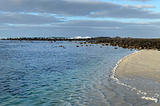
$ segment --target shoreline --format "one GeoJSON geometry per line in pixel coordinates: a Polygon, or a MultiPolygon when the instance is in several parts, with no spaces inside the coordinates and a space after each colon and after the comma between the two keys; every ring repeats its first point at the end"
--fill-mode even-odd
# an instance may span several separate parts
{"type": "Polygon", "coordinates": [[[135,77],[142,76],[147,79],[150,78],[148,79],[154,80],[160,82],[160,70],[159,72],[160,68],[160,57],[159,59],[160,55],[160,52],[155,50],[144,50],[142,51],[136,52],[129,55],[123,58],[120,63],[119,63],[117,68],[115,72],[115,76],[118,77],[135,77]]]}
{"type": "MultiPolygon", "coordinates": [[[[136,87],[131,87],[134,85],[131,85],[124,83],[120,81],[119,80],[119,79],[132,78],[138,79],[139,78],[143,78],[145,80],[151,80],[157,83],[160,83],[160,68],[159,63],[160,65],[160,58],[159,60],[160,54],[160,52],[155,50],[144,50],[140,51],[136,51],[133,53],[124,57],[118,61],[112,72],[113,73],[111,77],[112,78],[117,81],[115,82],[123,86],[125,86],[130,89],[136,91],[138,95],[144,95],[140,98],[147,100],[151,100],[155,102],[157,104],[152,104],[153,106],[158,104],[159,105],[160,105],[159,100],[159,93],[157,97],[153,96],[147,96],[147,93],[140,90],[136,87]]],[[[139,84],[141,84],[140,82],[139,84]]]]}

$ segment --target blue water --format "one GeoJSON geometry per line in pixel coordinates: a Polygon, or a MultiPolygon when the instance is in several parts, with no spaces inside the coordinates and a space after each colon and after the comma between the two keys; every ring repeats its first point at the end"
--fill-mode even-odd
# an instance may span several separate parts
{"type": "MultiPolygon", "coordinates": [[[[2,41],[1,39],[0,44],[0,105],[3,106],[29,106],[27,105],[34,106],[34,105],[41,106],[54,106],[89,105],[108,105],[108,106],[114,102],[109,99],[113,96],[111,95],[106,96],[101,88],[104,87],[107,89],[109,88],[113,88],[110,83],[110,76],[113,69],[118,60],[125,56],[134,52],[127,49],[123,49],[121,48],[115,49],[111,46],[104,46],[100,48],[101,45],[85,46],[86,45],[81,46],[80,44],[73,42],[59,41],[51,43],[48,41],[35,41],[31,42],[27,41],[2,41]],[[66,48],[60,47],[58,47],[62,45],[66,48]],[[81,47],[76,47],[77,44],[81,47]],[[96,86],[101,85],[102,86],[96,86]]],[[[113,94],[114,89],[108,91],[113,94]]]]}

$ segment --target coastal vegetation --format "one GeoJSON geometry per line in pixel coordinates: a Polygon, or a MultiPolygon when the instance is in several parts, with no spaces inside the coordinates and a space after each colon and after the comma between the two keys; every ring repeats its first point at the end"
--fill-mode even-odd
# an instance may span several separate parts
{"type": "Polygon", "coordinates": [[[30,42],[35,41],[51,41],[51,44],[53,40],[54,42],[59,41],[83,41],[79,43],[81,44],[85,44],[89,43],[94,44],[102,44],[102,46],[115,46],[115,50],[117,47],[118,46],[119,47],[131,49],[139,49],[137,50],[146,49],[156,49],[160,51],[160,38],[155,39],[154,37],[154,39],[140,38],[131,38],[127,37],[129,38],[113,37],[114,38],[108,37],[101,37],[87,38],[83,39],[85,38],[35,38],[37,37],[31,38],[27,38],[23,37],[25,38],[8,38],[4,39],[4,38],[0,40],[17,40],[21,41],[23,40],[32,41],[30,42]]]}

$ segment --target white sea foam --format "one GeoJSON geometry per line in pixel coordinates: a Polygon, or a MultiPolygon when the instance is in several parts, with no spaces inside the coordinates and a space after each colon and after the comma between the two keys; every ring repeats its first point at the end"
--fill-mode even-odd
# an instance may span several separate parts
{"type": "Polygon", "coordinates": [[[71,39],[83,39],[92,38],[88,36],[85,37],[78,36],[74,37],[71,37],[71,39]]]}
{"type": "Polygon", "coordinates": [[[147,93],[137,89],[137,88],[131,86],[119,81],[119,79],[115,77],[115,74],[116,70],[118,67],[121,61],[126,58],[129,57],[129,56],[140,52],[143,51],[144,50],[139,51],[136,51],[133,53],[126,56],[119,60],[112,71],[112,75],[111,78],[115,80],[117,84],[124,86],[126,86],[126,87],[131,89],[131,91],[136,91],[139,96],[140,94],[143,95],[145,95],[140,98],[147,100],[151,100],[157,102],[159,101],[158,97],[160,96],[158,94],[154,94],[154,97],[149,97],[145,96],[147,95],[147,93]]]}
{"type": "Polygon", "coordinates": [[[156,104],[159,100],[157,98],[153,97],[142,96],[141,98],[147,100],[151,100],[156,102],[156,104]]]}
{"type": "Polygon", "coordinates": [[[6,39],[8,37],[0,37],[0,39],[6,39]]]}

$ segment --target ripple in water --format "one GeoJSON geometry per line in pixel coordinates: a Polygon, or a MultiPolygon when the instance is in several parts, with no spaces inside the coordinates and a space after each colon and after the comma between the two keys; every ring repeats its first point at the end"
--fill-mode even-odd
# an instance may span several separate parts
{"type": "MultiPolygon", "coordinates": [[[[129,102],[129,100],[126,100],[127,94],[130,91],[124,92],[128,89],[116,84],[110,77],[111,72],[118,60],[125,56],[134,52],[126,49],[119,48],[115,50],[114,47],[104,46],[100,48],[101,45],[87,46],[82,46],[76,47],[77,43],[69,42],[55,42],[51,43],[47,41],[37,41],[29,42],[21,41],[23,42],[15,41],[3,41],[0,46],[0,70],[0,102],[2,106],[9,105],[58,105],[62,106],[81,105],[99,106],[97,105],[108,106],[112,105],[115,106],[119,105],[122,106],[132,106],[134,103],[129,102]],[[61,45],[65,46],[65,48],[59,46],[61,45]]],[[[140,104],[145,104],[147,100],[140,100],[140,104]]],[[[135,96],[137,93],[130,93],[135,96]]]]}

